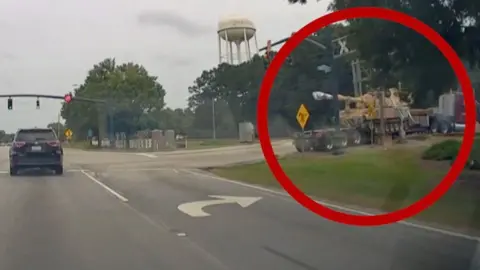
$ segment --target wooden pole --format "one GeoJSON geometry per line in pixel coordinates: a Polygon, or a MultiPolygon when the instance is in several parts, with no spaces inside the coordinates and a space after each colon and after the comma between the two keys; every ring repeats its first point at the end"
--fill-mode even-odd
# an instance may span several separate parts
{"type": "Polygon", "coordinates": [[[385,91],[382,89],[380,93],[379,109],[380,117],[380,143],[383,147],[384,146],[385,136],[385,124],[384,107],[385,91]]]}

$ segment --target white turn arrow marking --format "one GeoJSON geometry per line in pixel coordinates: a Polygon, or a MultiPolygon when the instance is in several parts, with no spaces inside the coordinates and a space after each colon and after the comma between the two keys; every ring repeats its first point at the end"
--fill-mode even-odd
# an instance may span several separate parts
{"type": "Polygon", "coordinates": [[[191,202],[182,204],[177,207],[180,211],[192,217],[206,217],[211,215],[203,210],[204,207],[223,204],[237,204],[244,208],[245,208],[262,199],[262,197],[250,197],[228,196],[224,196],[210,195],[211,198],[216,198],[216,200],[208,200],[191,202]]]}

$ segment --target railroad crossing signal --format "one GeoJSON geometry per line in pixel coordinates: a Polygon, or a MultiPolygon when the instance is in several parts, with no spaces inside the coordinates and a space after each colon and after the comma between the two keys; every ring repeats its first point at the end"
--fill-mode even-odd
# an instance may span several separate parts
{"type": "Polygon", "coordinates": [[[338,58],[348,54],[351,54],[356,52],[356,50],[349,47],[348,40],[349,35],[348,35],[346,36],[345,36],[338,38],[332,40],[333,50],[333,56],[334,58],[338,58]]]}
{"type": "Polygon", "coordinates": [[[67,139],[71,139],[71,138],[73,135],[73,133],[71,129],[66,129],[64,132],[64,134],[67,139]]]}
{"type": "Polygon", "coordinates": [[[303,130],[310,116],[308,111],[304,104],[300,104],[302,105],[300,106],[296,116],[297,121],[301,127],[303,130]]]}

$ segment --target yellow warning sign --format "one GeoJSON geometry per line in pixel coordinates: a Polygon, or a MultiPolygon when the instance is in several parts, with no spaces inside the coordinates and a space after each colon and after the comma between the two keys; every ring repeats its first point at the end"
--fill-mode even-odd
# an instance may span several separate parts
{"type": "Polygon", "coordinates": [[[71,129],[66,129],[64,132],[65,137],[69,139],[73,136],[73,133],[71,129]]]}
{"type": "Polygon", "coordinates": [[[296,117],[297,121],[303,130],[308,120],[309,116],[310,116],[308,111],[304,104],[301,104],[301,105],[297,113],[296,117]]]}

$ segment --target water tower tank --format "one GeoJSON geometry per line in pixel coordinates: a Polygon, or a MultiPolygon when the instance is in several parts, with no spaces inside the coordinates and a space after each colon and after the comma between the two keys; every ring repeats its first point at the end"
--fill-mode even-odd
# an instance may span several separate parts
{"type": "Polygon", "coordinates": [[[220,20],[218,24],[218,34],[222,39],[234,42],[241,42],[245,40],[245,39],[250,40],[255,34],[256,30],[255,26],[252,21],[247,18],[238,16],[226,17],[220,20]]]}
{"type": "Polygon", "coordinates": [[[256,38],[256,29],[254,23],[246,17],[234,15],[222,18],[218,24],[218,30],[219,56],[220,62],[226,62],[230,64],[240,64],[244,60],[250,60],[252,55],[250,48],[250,40],[253,38],[255,42],[256,52],[258,54],[258,46],[256,38]],[[237,47],[236,53],[233,52],[233,45],[237,47]],[[224,48],[222,51],[222,41],[224,41],[224,48]],[[246,45],[242,49],[242,44],[246,45]],[[221,54],[225,52],[225,56],[221,54]]]}

